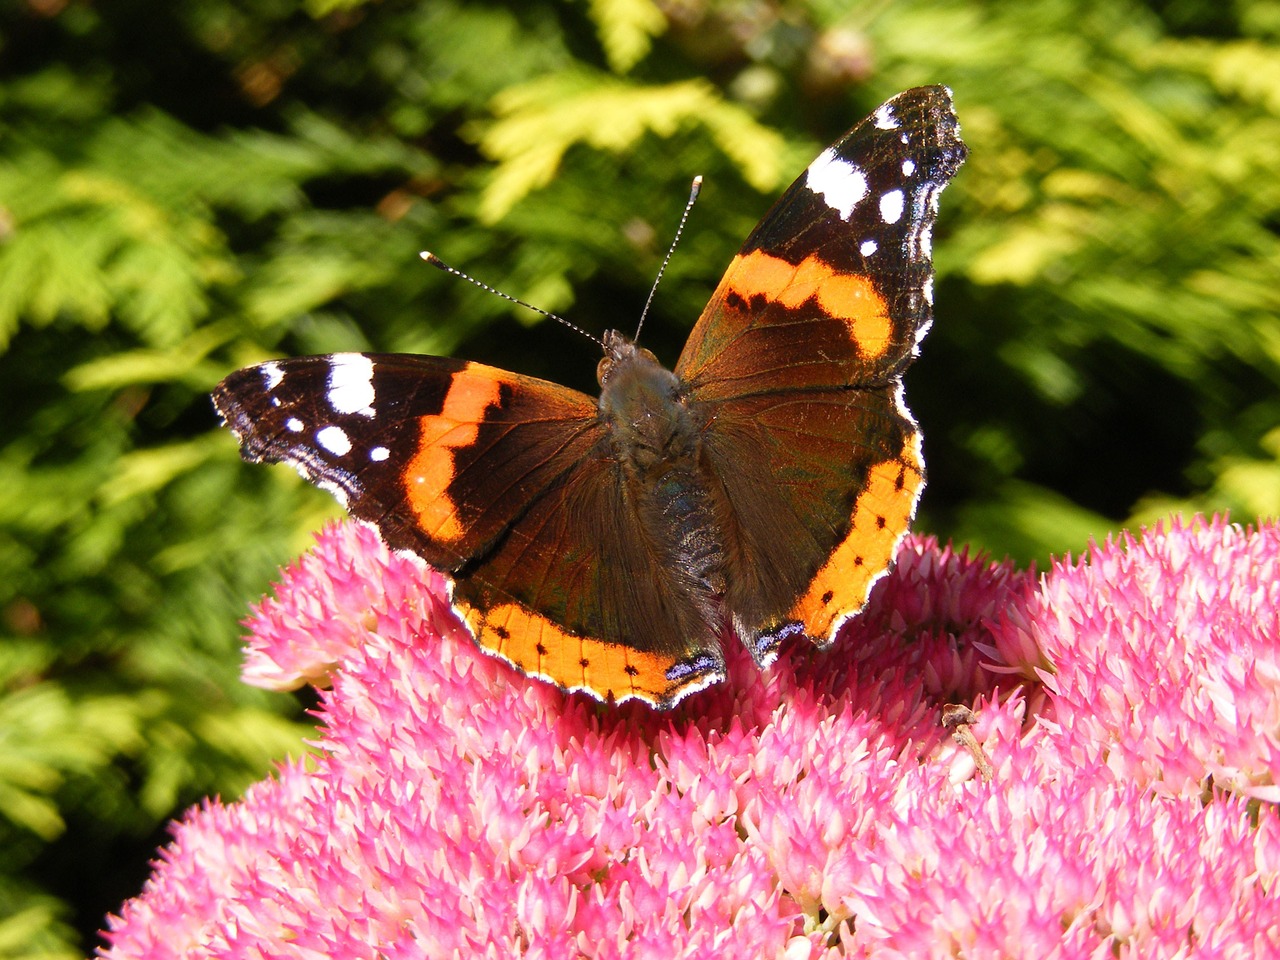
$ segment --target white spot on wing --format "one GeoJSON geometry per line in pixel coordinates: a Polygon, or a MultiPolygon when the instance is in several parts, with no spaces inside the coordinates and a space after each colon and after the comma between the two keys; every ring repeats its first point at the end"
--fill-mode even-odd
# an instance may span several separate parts
{"type": "MultiPolygon", "coordinates": [[[[351,499],[363,497],[363,490],[356,477],[349,472],[331,464],[318,464],[312,457],[309,463],[307,459],[289,460],[301,477],[318,487],[332,494],[343,507],[348,507],[351,499]]],[[[338,430],[338,434],[345,438],[345,434],[338,430]]]]}
{"type": "Polygon", "coordinates": [[[318,487],[332,494],[339,503],[346,509],[349,505],[349,495],[346,489],[337,483],[327,480],[319,478],[315,478],[312,482],[318,487]]]}
{"type": "Polygon", "coordinates": [[[935,215],[938,213],[938,208],[939,198],[941,191],[945,185],[941,186],[933,183],[928,183],[925,190],[928,209],[935,215]]]}
{"type": "Polygon", "coordinates": [[[915,171],[915,163],[911,158],[907,158],[902,161],[901,171],[904,177],[911,177],[915,171]]]}
{"type": "MultiPolygon", "coordinates": [[[[900,380],[894,388],[894,403],[897,413],[914,427],[918,425],[906,404],[903,384],[900,380]]],[[[914,432],[911,439],[913,451],[918,459],[922,460],[919,432],[914,432]]]]}
{"type": "Polygon", "coordinates": [[[925,300],[932,305],[934,301],[933,298],[933,277],[928,277],[923,284],[922,290],[925,300]]]}
{"type": "Polygon", "coordinates": [[[885,224],[895,224],[903,215],[905,204],[905,199],[902,189],[889,190],[881,196],[879,202],[881,217],[885,224]]]}
{"type": "Polygon", "coordinates": [[[322,427],[316,434],[316,440],[319,445],[336,456],[345,456],[352,448],[352,444],[344,429],[334,425],[322,427]]]}
{"type": "Polygon", "coordinates": [[[877,242],[873,239],[869,239],[862,242],[860,246],[860,251],[864,257],[868,257],[874,254],[878,248],[877,242]]]}
{"type": "Polygon", "coordinates": [[[295,417],[290,417],[286,422],[286,428],[290,431],[295,433],[300,432],[304,429],[304,425],[302,421],[295,417]]]}
{"type": "Polygon", "coordinates": [[[914,352],[918,353],[918,348],[930,330],[933,324],[932,316],[930,314],[929,318],[918,327],[914,335],[914,352]]]}
{"type": "Polygon", "coordinates": [[[855,206],[868,194],[868,183],[865,173],[856,165],[839,157],[833,148],[827,148],[808,168],[805,182],[808,189],[821,196],[830,207],[838,212],[842,220],[848,220],[855,206]]]}
{"type": "Polygon", "coordinates": [[[894,114],[892,107],[889,103],[885,103],[878,108],[873,115],[873,120],[874,124],[878,129],[887,130],[895,129],[899,127],[900,123],[894,114]]]}
{"type": "Polygon", "coordinates": [[[389,458],[390,452],[388,448],[384,446],[375,446],[369,450],[369,457],[371,461],[380,462],[387,460],[389,458]]]}
{"type": "Polygon", "coordinates": [[[259,368],[262,375],[265,387],[268,392],[274,391],[282,381],[284,377],[284,372],[277,362],[272,361],[262,364],[259,368]]]}
{"type": "Polygon", "coordinates": [[[331,356],[328,380],[328,401],[333,410],[342,414],[353,414],[369,417],[374,415],[373,405],[375,398],[373,383],[373,362],[367,357],[358,353],[344,353],[331,356]]]}

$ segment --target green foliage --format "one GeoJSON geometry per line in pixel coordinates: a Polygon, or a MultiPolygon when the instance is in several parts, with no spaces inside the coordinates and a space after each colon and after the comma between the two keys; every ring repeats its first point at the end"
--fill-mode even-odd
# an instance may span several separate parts
{"type": "Polygon", "coordinates": [[[626,73],[649,53],[653,38],[666,30],[666,18],[659,6],[650,0],[590,0],[590,14],[596,25],[601,46],[610,68],[617,73],[626,73]]]}
{"type": "Polygon", "coordinates": [[[495,95],[490,105],[498,118],[478,136],[478,146],[496,164],[482,195],[478,214],[487,222],[497,222],[532,191],[547,186],[560,168],[566,152],[577,144],[622,155],[635,149],[638,140],[648,132],[667,140],[684,124],[702,124],[715,146],[736,164],[742,177],[755,188],[765,190],[779,183],[783,142],[775,132],[761,126],[742,107],[729,103],[705,80],[693,80],[662,86],[626,84],[602,75],[565,73],[545,77],[495,95]]]}
{"type": "Polygon", "coordinates": [[[645,331],[648,344],[670,362],[721,270],[778,190],[843,129],[886,96],[918,82],[953,86],[971,158],[946,196],[937,238],[938,318],[907,390],[925,430],[931,482],[919,528],[1026,559],[1082,549],[1088,538],[1177,509],[1232,509],[1239,520],[1280,510],[1280,52],[1280,9],[1271,0],[1018,4],[909,0],[891,4],[592,1],[586,4],[313,0],[305,6],[204,0],[189,4],[10,4],[0,14],[0,386],[8,428],[0,431],[0,956],[83,956],[106,911],[139,888],[163,820],[206,794],[232,795],[301,743],[307,725],[295,702],[238,682],[238,620],[334,505],[286,469],[245,468],[213,418],[206,392],[230,369],[268,356],[367,348],[467,355],[591,389],[591,345],[418,262],[424,246],[479,277],[594,330],[633,327],[694,173],[707,185],[645,331]]]}

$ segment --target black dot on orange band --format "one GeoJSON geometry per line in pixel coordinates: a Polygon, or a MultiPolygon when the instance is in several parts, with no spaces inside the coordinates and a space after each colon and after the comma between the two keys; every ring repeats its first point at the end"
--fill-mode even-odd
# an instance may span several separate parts
{"type": "Polygon", "coordinates": [[[822,605],[826,605],[830,603],[834,596],[834,591],[829,590],[824,592],[821,598],[822,605]]]}
{"type": "Polygon", "coordinates": [[[507,640],[510,636],[510,632],[506,627],[498,625],[493,627],[493,631],[500,639],[507,640]]]}
{"type": "Polygon", "coordinates": [[[854,558],[854,566],[862,566],[864,562],[864,558],[860,555],[859,555],[854,558]]]}
{"type": "Polygon", "coordinates": [[[541,656],[545,656],[549,653],[547,649],[541,642],[537,643],[535,648],[537,652],[541,656]]]}
{"type": "Polygon", "coordinates": [[[580,667],[585,668],[589,667],[590,663],[588,659],[584,657],[578,661],[580,667]]]}
{"type": "Polygon", "coordinates": [[[626,673],[630,676],[634,676],[638,675],[639,671],[634,665],[627,664],[624,669],[626,673]]]}
{"type": "Polygon", "coordinates": [[[881,516],[877,516],[876,520],[877,528],[882,530],[886,525],[886,521],[885,517],[881,516]]]}

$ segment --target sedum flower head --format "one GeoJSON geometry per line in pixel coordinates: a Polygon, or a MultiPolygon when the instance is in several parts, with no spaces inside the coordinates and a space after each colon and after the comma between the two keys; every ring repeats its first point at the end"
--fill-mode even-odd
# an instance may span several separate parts
{"type": "Polygon", "coordinates": [[[1214,519],[1105,543],[1036,577],[916,538],[904,543],[895,569],[829,652],[795,644],[763,675],[738,650],[729,650],[730,680],[661,715],[636,704],[610,709],[524,677],[477,650],[450,612],[442,579],[384,548],[368,527],[332,526],[253,615],[246,678],[276,688],[327,681],[319,756],[287,766],[234,803],[207,802],[178,825],[143,893],[110,920],[106,958],[737,957],[1251,957],[1280,952],[1280,527],[1246,530],[1214,519]],[[971,727],[995,773],[987,782],[940,722],[942,704],[965,703],[978,717],[971,727]]]}

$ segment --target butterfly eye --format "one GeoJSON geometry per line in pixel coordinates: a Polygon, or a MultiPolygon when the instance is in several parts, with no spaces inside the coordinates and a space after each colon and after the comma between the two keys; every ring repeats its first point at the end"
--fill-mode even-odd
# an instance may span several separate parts
{"type": "Polygon", "coordinates": [[[599,385],[603,387],[612,368],[613,362],[609,356],[605,356],[600,359],[597,368],[597,380],[599,385]]]}

